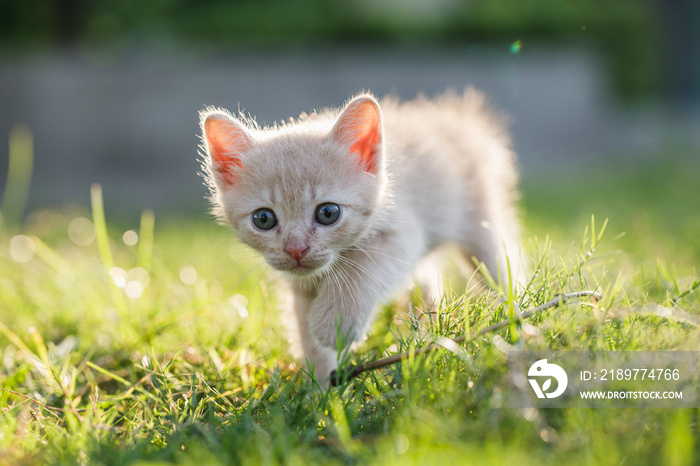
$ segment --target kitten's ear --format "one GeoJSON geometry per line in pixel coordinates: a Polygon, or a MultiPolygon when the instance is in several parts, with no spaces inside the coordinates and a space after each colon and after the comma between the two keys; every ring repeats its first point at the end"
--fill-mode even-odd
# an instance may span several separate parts
{"type": "Polygon", "coordinates": [[[203,137],[207,152],[211,159],[211,165],[215,175],[222,183],[230,185],[234,183],[235,179],[234,169],[241,166],[241,155],[252,146],[252,139],[242,124],[223,111],[214,111],[202,113],[201,122],[203,137]]]}
{"type": "Polygon", "coordinates": [[[376,175],[382,168],[382,122],[381,111],[378,103],[372,96],[364,95],[355,98],[348,104],[340,116],[332,131],[332,136],[340,142],[349,146],[350,151],[358,156],[363,170],[376,175]]]}

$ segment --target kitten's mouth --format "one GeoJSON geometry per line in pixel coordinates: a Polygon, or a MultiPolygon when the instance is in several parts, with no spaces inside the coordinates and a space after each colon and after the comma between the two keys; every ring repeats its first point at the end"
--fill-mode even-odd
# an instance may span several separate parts
{"type": "Polygon", "coordinates": [[[287,271],[296,275],[302,276],[306,276],[317,275],[325,269],[325,263],[315,263],[310,265],[308,264],[297,264],[293,266],[289,269],[287,271]]]}
{"type": "Polygon", "coordinates": [[[319,267],[314,267],[298,264],[289,269],[288,271],[298,275],[308,275],[314,272],[319,267]]]}
{"type": "Polygon", "coordinates": [[[280,270],[294,275],[303,276],[309,276],[316,275],[324,269],[325,262],[322,263],[314,261],[315,262],[311,264],[297,263],[291,264],[289,263],[285,264],[281,267],[275,267],[280,270]]]}

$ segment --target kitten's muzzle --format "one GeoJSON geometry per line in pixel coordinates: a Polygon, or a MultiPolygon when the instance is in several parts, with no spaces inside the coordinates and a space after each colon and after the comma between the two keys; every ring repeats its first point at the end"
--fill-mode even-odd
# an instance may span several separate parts
{"type": "Polygon", "coordinates": [[[283,271],[299,276],[307,276],[317,274],[327,267],[329,263],[328,257],[323,254],[316,254],[310,253],[306,250],[300,250],[295,258],[293,252],[286,251],[290,259],[283,259],[282,261],[272,265],[277,269],[283,271]]]}

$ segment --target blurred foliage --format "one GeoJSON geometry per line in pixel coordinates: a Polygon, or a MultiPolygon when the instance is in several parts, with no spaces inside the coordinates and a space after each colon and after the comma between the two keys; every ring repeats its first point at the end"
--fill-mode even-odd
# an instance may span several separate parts
{"type": "MultiPolygon", "coordinates": [[[[522,326],[511,326],[460,346],[459,350],[432,352],[377,371],[367,372],[339,388],[324,390],[304,379],[303,366],[293,359],[283,328],[280,291],[262,259],[208,219],[157,218],[146,211],[140,221],[118,227],[103,210],[99,186],[92,188],[92,214],[80,208],[34,211],[20,227],[0,225],[0,464],[227,464],[357,464],[361,465],[464,464],[654,464],[675,465],[696,464],[700,454],[698,409],[509,408],[506,352],[511,349],[535,351],[698,351],[700,344],[700,294],[698,225],[690,214],[696,210],[698,161],[676,149],[665,151],[668,168],[639,160],[617,170],[565,172],[557,181],[544,177],[525,186],[523,202],[527,230],[537,237],[528,242],[533,278],[517,296],[520,309],[528,309],[560,293],[594,288],[604,295],[597,306],[572,300],[566,306],[533,316],[522,326]],[[648,313],[650,306],[662,306],[668,313],[648,313]],[[641,228],[637,214],[644,213],[647,226],[641,228]],[[597,213],[610,213],[610,225],[601,218],[597,213]],[[623,230],[628,237],[610,238],[623,230]]],[[[455,275],[445,300],[419,320],[413,310],[425,307],[417,293],[386,304],[366,340],[349,354],[349,363],[365,362],[488,326],[507,318],[509,295],[497,290],[479,292],[455,275]]]]}
{"type": "Polygon", "coordinates": [[[620,0],[595,1],[585,0],[540,0],[534,3],[515,0],[435,0],[427,2],[393,0],[344,2],[337,0],[254,0],[222,1],[166,0],[140,1],[28,0],[20,2],[6,0],[0,3],[0,46],[29,48],[45,46],[120,46],[128,48],[157,44],[196,45],[214,51],[243,46],[272,46],[362,44],[498,42],[520,40],[562,44],[579,43],[592,44],[602,51],[611,69],[617,92],[627,97],[647,95],[661,88],[661,41],[659,15],[650,1],[620,0]]]}
{"type": "Polygon", "coordinates": [[[523,179],[521,187],[523,194],[522,205],[527,225],[532,233],[547,230],[553,218],[557,220],[565,236],[575,237],[577,230],[586,223],[592,212],[598,218],[610,218],[628,234],[617,243],[626,251],[638,251],[639,256],[649,252],[655,257],[672,257],[689,265],[700,263],[700,248],[688,248],[682,245],[700,244],[697,240],[700,227],[697,203],[700,198],[700,184],[696,182],[700,164],[696,148],[691,146],[669,145],[662,151],[654,151],[644,154],[620,154],[606,159],[604,170],[592,163],[549,177],[545,183],[542,176],[530,176],[523,179]]]}

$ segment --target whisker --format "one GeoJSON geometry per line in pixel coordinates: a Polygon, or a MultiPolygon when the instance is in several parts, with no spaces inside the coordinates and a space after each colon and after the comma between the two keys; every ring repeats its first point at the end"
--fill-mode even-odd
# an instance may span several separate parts
{"type": "Polygon", "coordinates": [[[270,265],[268,263],[267,267],[265,267],[263,271],[257,280],[255,285],[251,291],[248,297],[249,302],[251,300],[256,289],[260,284],[264,277],[270,269],[270,265]]]}
{"type": "MultiPolygon", "coordinates": [[[[342,267],[338,267],[338,275],[342,280],[346,288],[346,293],[342,296],[349,294],[349,296],[353,301],[356,308],[359,307],[359,301],[355,295],[353,291],[353,287],[351,285],[351,280],[346,271],[342,267]]],[[[346,310],[348,309],[343,309],[346,310]]]]}
{"type": "Polygon", "coordinates": [[[392,297],[388,290],[387,286],[373,274],[359,264],[346,261],[345,265],[352,269],[355,275],[361,279],[365,286],[361,287],[357,286],[357,282],[354,278],[352,279],[358,292],[364,294],[363,289],[369,288],[371,284],[367,282],[367,281],[363,275],[367,275],[379,288],[379,296],[387,301],[391,301],[392,297]],[[364,274],[359,270],[364,268],[364,274]]]}
{"type": "Polygon", "coordinates": [[[243,280],[262,265],[266,264],[267,263],[263,259],[259,262],[246,273],[231,287],[231,288],[233,292],[243,280]]]}
{"type": "MultiPolygon", "coordinates": [[[[363,275],[366,275],[372,280],[383,290],[384,284],[382,283],[370,272],[347,258],[342,258],[338,261],[348,266],[348,268],[352,269],[354,273],[359,277],[366,286],[371,286],[367,281],[363,275]]],[[[353,280],[355,283],[357,281],[353,280]]]]}
{"type": "Polygon", "coordinates": [[[227,238],[222,238],[211,245],[204,252],[208,254],[215,250],[216,249],[217,250],[221,249],[221,244],[225,241],[229,241],[232,239],[229,237],[227,238]]]}
{"type": "Polygon", "coordinates": [[[379,251],[377,247],[369,246],[362,247],[358,246],[353,246],[347,250],[354,250],[360,252],[364,254],[374,262],[374,259],[372,258],[372,254],[375,254],[383,256],[409,266],[411,265],[410,263],[398,258],[385,253],[386,252],[379,251]],[[371,249],[371,254],[366,250],[371,249]]]}
{"type": "MultiPolygon", "coordinates": [[[[333,300],[334,304],[338,302],[338,299],[336,295],[336,288],[335,288],[333,279],[335,279],[335,277],[333,273],[329,270],[327,275],[325,276],[330,280],[329,283],[329,287],[330,287],[333,294],[333,300]]],[[[335,264],[332,264],[331,269],[332,269],[335,264]]],[[[338,291],[341,292],[340,288],[338,291]]]]}
{"type": "MultiPolygon", "coordinates": [[[[368,269],[364,266],[346,256],[341,256],[339,260],[347,264],[352,267],[357,271],[362,272],[375,282],[380,288],[383,294],[388,295],[389,291],[390,291],[388,285],[368,269]]],[[[365,280],[365,285],[370,285],[366,282],[365,280]]],[[[363,280],[364,282],[364,277],[361,277],[363,280]]]]}
{"type": "MultiPolygon", "coordinates": [[[[331,273],[330,275],[333,279],[338,288],[338,293],[340,297],[340,308],[342,309],[346,308],[343,291],[337,273],[338,265],[335,263],[333,263],[331,269],[331,273]]],[[[335,288],[332,286],[334,295],[334,302],[337,307],[338,301],[335,295],[335,288]]],[[[331,287],[333,283],[332,281],[331,287]]]]}
{"type": "Polygon", "coordinates": [[[261,259],[262,255],[251,249],[246,246],[246,249],[250,252],[249,256],[242,258],[237,259],[233,257],[229,254],[228,256],[231,260],[208,268],[202,271],[204,275],[211,275],[216,271],[220,271],[224,267],[235,265],[242,265],[246,262],[251,261],[255,259],[261,259]]]}

